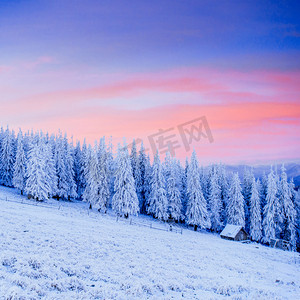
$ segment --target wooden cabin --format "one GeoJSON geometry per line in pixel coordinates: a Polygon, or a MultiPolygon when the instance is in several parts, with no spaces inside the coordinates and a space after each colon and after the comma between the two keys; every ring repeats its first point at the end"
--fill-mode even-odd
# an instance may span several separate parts
{"type": "Polygon", "coordinates": [[[230,240],[239,241],[248,240],[249,238],[247,233],[242,226],[239,225],[227,224],[223,230],[220,234],[221,238],[230,240]]]}

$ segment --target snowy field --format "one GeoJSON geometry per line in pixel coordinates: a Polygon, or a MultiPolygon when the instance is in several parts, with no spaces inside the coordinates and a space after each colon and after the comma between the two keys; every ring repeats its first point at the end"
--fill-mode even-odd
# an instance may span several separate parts
{"type": "MultiPolygon", "coordinates": [[[[36,205],[26,205],[34,202],[20,196],[12,189],[0,187],[0,299],[177,299],[300,299],[300,260],[299,253],[286,252],[255,244],[244,244],[223,240],[216,235],[184,229],[182,235],[177,233],[157,230],[130,224],[122,220],[117,222],[113,215],[102,215],[95,211],[89,214],[86,203],[72,203],[52,201],[36,205]],[[6,197],[10,200],[23,203],[5,201],[6,197]]],[[[152,223],[156,226],[163,226],[147,217],[138,217],[139,222],[152,223]]]]}

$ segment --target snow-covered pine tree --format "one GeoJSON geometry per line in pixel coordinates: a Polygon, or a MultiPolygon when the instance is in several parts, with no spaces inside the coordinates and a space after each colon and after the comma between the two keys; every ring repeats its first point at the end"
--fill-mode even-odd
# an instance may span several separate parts
{"type": "Polygon", "coordinates": [[[177,184],[177,180],[176,176],[177,174],[176,169],[177,171],[177,165],[175,159],[172,159],[169,152],[167,152],[166,155],[166,162],[165,166],[166,170],[166,187],[168,203],[168,210],[169,218],[174,220],[179,221],[179,220],[181,216],[182,205],[181,200],[181,195],[177,184]]]}
{"type": "Polygon", "coordinates": [[[26,176],[26,159],[24,151],[23,142],[23,135],[21,129],[18,134],[17,141],[17,147],[16,158],[14,166],[13,181],[13,186],[18,189],[20,190],[22,196],[25,188],[26,176]]]}
{"type": "Polygon", "coordinates": [[[27,180],[26,181],[25,192],[32,197],[38,201],[47,200],[51,191],[51,188],[48,180],[47,171],[47,167],[45,163],[45,153],[43,149],[44,145],[43,146],[44,141],[42,139],[37,142],[33,140],[33,142],[30,146],[30,149],[28,155],[27,165],[26,172],[26,176],[27,180]]]}
{"type": "Polygon", "coordinates": [[[16,135],[14,130],[12,130],[11,135],[11,139],[13,155],[13,161],[15,162],[16,157],[17,145],[16,135]]]}
{"type": "Polygon", "coordinates": [[[187,177],[189,162],[187,157],[186,156],[184,171],[183,169],[182,178],[182,208],[181,219],[182,221],[185,220],[186,215],[187,203],[188,199],[187,190],[187,177]]]}
{"type": "Polygon", "coordinates": [[[67,199],[68,197],[68,191],[69,187],[68,182],[68,177],[66,165],[66,150],[64,140],[63,140],[61,132],[60,132],[56,139],[55,160],[57,179],[57,198],[63,198],[67,199]]]}
{"type": "Polygon", "coordinates": [[[279,202],[281,186],[280,185],[280,176],[278,170],[277,165],[275,165],[275,173],[274,171],[275,180],[277,188],[276,198],[277,200],[277,205],[276,222],[276,236],[279,237],[282,235],[283,225],[283,216],[284,218],[283,204],[280,200],[279,202]]]}
{"type": "Polygon", "coordinates": [[[123,149],[119,144],[116,166],[115,181],[114,187],[115,193],[112,199],[112,208],[117,214],[126,218],[130,215],[137,215],[139,211],[139,203],[138,198],[136,192],[134,180],[132,172],[131,164],[129,155],[126,143],[124,141],[124,145],[123,149]]]}
{"type": "Polygon", "coordinates": [[[203,195],[201,187],[199,172],[199,165],[195,150],[194,150],[191,157],[191,161],[188,168],[187,173],[187,203],[186,220],[187,224],[194,225],[194,230],[196,231],[198,226],[201,228],[205,228],[209,229],[211,226],[211,224],[207,208],[207,203],[203,195]]]}
{"type": "Polygon", "coordinates": [[[69,201],[70,199],[71,198],[76,198],[77,196],[77,188],[75,180],[74,161],[74,148],[73,143],[69,143],[66,134],[63,140],[64,148],[63,147],[64,155],[65,167],[67,178],[67,197],[69,201]]]}
{"type": "Polygon", "coordinates": [[[227,224],[227,215],[226,210],[228,202],[229,186],[228,178],[225,167],[223,164],[219,164],[217,169],[218,177],[218,181],[221,191],[221,198],[222,204],[220,216],[221,216],[221,220],[222,224],[227,224]]]}
{"type": "Polygon", "coordinates": [[[108,206],[111,207],[111,203],[112,197],[114,193],[115,177],[116,166],[115,163],[114,159],[113,150],[112,136],[111,135],[108,142],[107,151],[107,156],[108,174],[109,190],[110,198],[108,202],[108,206]]]}
{"type": "Polygon", "coordinates": [[[0,131],[0,150],[1,148],[2,140],[4,135],[4,131],[3,126],[1,126],[0,131]]]}
{"type": "Polygon", "coordinates": [[[145,166],[145,174],[144,183],[145,201],[145,213],[148,213],[149,209],[150,200],[151,188],[151,187],[152,167],[150,162],[150,158],[149,155],[146,155],[145,166]]]}
{"type": "Polygon", "coordinates": [[[205,168],[202,165],[200,168],[200,181],[203,194],[203,195],[207,202],[208,202],[209,195],[210,191],[210,187],[211,177],[215,169],[215,166],[213,165],[209,165],[209,166],[205,168]]]}
{"type": "Polygon", "coordinates": [[[116,168],[113,153],[113,148],[112,137],[110,136],[108,143],[107,151],[107,155],[108,173],[108,178],[109,186],[110,198],[107,206],[111,208],[111,203],[114,192],[114,184],[115,178],[114,176],[116,168]]]}
{"type": "Polygon", "coordinates": [[[38,131],[34,133],[32,129],[30,139],[30,147],[33,144],[41,144],[40,141],[41,137],[40,136],[40,132],[38,131]]]}
{"type": "Polygon", "coordinates": [[[91,190],[91,185],[92,176],[90,170],[92,169],[92,165],[94,164],[92,156],[93,154],[93,150],[90,144],[89,144],[84,154],[83,159],[84,160],[82,166],[83,166],[82,173],[82,179],[84,180],[85,184],[84,183],[85,188],[82,197],[83,201],[86,202],[90,203],[90,209],[92,209],[91,200],[88,198],[90,198],[91,190]]]}
{"type": "Polygon", "coordinates": [[[136,179],[137,193],[138,194],[140,211],[141,213],[145,214],[146,212],[145,193],[146,193],[145,184],[146,161],[146,156],[144,146],[142,140],[138,158],[138,165],[139,169],[138,178],[136,179]]]}
{"type": "Polygon", "coordinates": [[[182,222],[185,218],[185,212],[183,207],[183,203],[185,200],[185,181],[186,181],[184,177],[185,177],[185,170],[182,166],[179,159],[176,162],[176,185],[180,193],[181,202],[181,206],[180,219],[182,222]]]}
{"type": "Polygon", "coordinates": [[[87,165],[88,167],[88,171],[86,177],[87,181],[86,184],[86,188],[84,192],[84,201],[89,203],[90,205],[91,210],[94,206],[98,207],[98,203],[100,202],[99,192],[100,178],[99,170],[98,157],[97,151],[98,153],[98,147],[96,143],[95,144],[94,149],[88,148],[89,156],[89,160],[87,165]]]}
{"type": "Polygon", "coordinates": [[[147,208],[147,212],[160,220],[164,220],[164,221],[168,219],[168,202],[166,194],[166,189],[165,180],[163,172],[162,164],[161,164],[158,152],[154,155],[154,161],[152,167],[152,172],[150,182],[151,190],[149,199],[149,203],[147,208]]]}
{"type": "Polygon", "coordinates": [[[260,200],[260,204],[262,200],[262,186],[261,182],[259,178],[258,177],[256,181],[257,189],[259,194],[260,200]]]}
{"type": "Polygon", "coordinates": [[[244,172],[243,183],[242,188],[242,192],[244,200],[245,218],[245,228],[248,233],[250,229],[250,203],[252,187],[253,179],[254,177],[252,169],[245,169],[244,172]]]}
{"type": "Polygon", "coordinates": [[[184,168],[182,167],[179,159],[174,159],[175,166],[175,170],[176,184],[177,187],[180,192],[181,197],[182,196],[183,186],[182,176],[184,172],[184,168]]]}
{"type": "Polygon", "coordinates": [[[81,155],[81,159],[80,163],[81,167],[80,172],[80,187],[78,188],[79,192],[78,196],[83,199],[85,189],[86,189],[87,180],[86,176],[87,176],[88,169],[89,155],[89,151],[90,149],[88,150],[86,143],[86,140],[84,139],[82,147],[81,155]]]}
{"type": "Polygon", "coordinates": [[[292,196],[292,201],[293,201],[296,212],[296,247],[298,250],[299,252],[300,246],[300,191],[299,189],[296,193],[294,182],[292,177],[290,184],[289,182],[289,185],[292,196]]]}
{"type": "Polygon", "coordinates": [[[283,239],[289,241],[294,251],[296,248],[296,212],[293,201],[292,200],[292,195],[290,187],[287,181],[287,175],[285,171],[284,165],[282,165],[281,180],[280,179],[279,190],[279,203],[281,203],[283,208],[283,222],[282,226],[283,228],[282,235],[281,235],[283,239]]]}
{"type": "Polygon", "coordinates": [[[241,190],[241,186],[239,178],[238,173],[235,173],[233,176],[231,186],[229,192],[228,204],[227,209],[227,220],[228,224],[240,225],[244,227],[245,225],[245,216],[244,203],[244,199],[241,190]]]}
{"type": "Polygon", "coordinates": [[[267,243],[270,243],[271,239],[274,239],[276,235],[276,228],[278,227],[278,223],[279,219],[277,215],[279,211],[279,205],[277,195],[277,186],[275,176],[272,168],[271,171],[269,175],[268,176],[268,184],[267,189],[266,204],[264,208],[263,229],[263,235],[264,233],[263,241],[267,243]]]}
{"type": "Polygon", "coordinates": [[[76,191],[77,195],[78,199],[79,198],[82,196],[82,192],[83,192],[81,188],[82,185],[80,180],[81,178],[81,169],[82,155],[80,141],[76,141],[76,146],[74,150],[74,169],[75,181],[77,189],[76,191]]]}
{"type": "Polygon", "coordinates": [[[29,151],[30,137],[29,131],[28,131],[24,133],[23,138],[23,145],[25,156],[27,159],[27,155],[29,151]]]}
{"type": "Polygon", "coordinates": [[[208,204],[210,213],[211,225],[211,229],[216,232],[219,232],[222,228],[223,225],[221,221],[221,211],[222,207],[221,190],[219,183],[217,170],[215,169],[211,175],[210,178],[210,182],[209,186],[210,188],[208,196],[208,204]]]}
{"type": "Polygon", "coordinates": [[[140,198],[139,183],[141,180],[141,173],[139,164],[139,160],[137,152],[136,142],[134,138],[132,145],[130,157],[131,164],[133,176],[135,184],[135,187],[139,201],[139,206],[141,209],[140,204],[140,198]]]}
{"type": "Polygon", "coordinates": [[[263,174],[261,182],[261,189],[260,193],[261,201],[261,207],[262,217],[263,215],[263,211],[266,204],[267,189],[268,185],[268,179],[264,171],[263,174]]]}
{"type": "Polygon", "coordinates": [[[45,163],[47,167],[46,169],[46,173],[50,187],[50,191],[49,196],[53,197],[53,196],[57,195],[57,178],[55,162],[54,156],[55,146],[55,137],[56,136],[52,135],[49,140],[48,142],[44,141],[43,148],[44,148],[45,158],[45,163]]]}
{"type": "MultiPolygon", "coordinates": [[[[289,187],[292,199],[292,201],[295,205],[297,194],[297,193],[295,189],[294,179],[292,178],[291,178],[289,183],[289,187]]],[[[298,188],[298,192],[300,192],[299,190],[298,188]]]]}
{"type": "Polygon", "coordinates": [[[252,187],[250,201],[250,233],[251,239],[258,242],[261,240],[262,236],[262,222],[261,211],[260,196],[258,188],[259,181],[255,181],[254,176],[252,179],[252,187]]]}
{"type": "Polygon", "coordinates": [[[12,182],[14,170],[15,157],[14,132],[10,132],[9,128],[7,128],[3,135],[1,146],[1,151],[0,155],[1,165],[2,166],[0,182],[4,185],[9,187],[13,187],[13,182],[12,182]]]}
{"type": "Polygon", "coordinates": [[[109,186],[110,185],[109,178],[109,169],[108,154],[105,142],[105,138],[103,137],[100,141],[98,153],[98,177],[99,175],[98,182],[98,198],[99,196],[98,205],[98,210],[104,212],[105,214],[107,210],[110,197],[110,193],[109,186]]]}
{"type": "Polygon", "coordinates": [[[171,156],[169,152],[166,152],[165,159],[162,166],[163,166],[164,177],[166,181],[169,176],[171,168],[171,156]]]}
{"type": "Polygon", "coordinates": [[[136,144],[135,139],[133,139],[131,151],[130,158],[131,166],[134,179],[136,179],[136,175],[138,168],[138,160],[136,144]]]}

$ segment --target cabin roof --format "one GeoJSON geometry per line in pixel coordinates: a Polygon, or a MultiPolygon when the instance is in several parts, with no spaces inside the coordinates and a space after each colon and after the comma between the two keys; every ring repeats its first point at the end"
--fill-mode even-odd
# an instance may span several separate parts
{"type": "Polygon", "coordinates": [[[223,236],[229,237],[231,238],[235,238],[236,236],[239,232],[239,231],[243,229],[244,228],[240,225],[227,224],[223,230],[220,235],[223,236]]]}

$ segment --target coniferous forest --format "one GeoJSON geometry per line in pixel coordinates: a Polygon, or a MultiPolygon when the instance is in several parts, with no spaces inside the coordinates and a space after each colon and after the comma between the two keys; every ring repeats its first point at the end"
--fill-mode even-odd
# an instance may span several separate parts
{"type": "Polygon", "coordinates": [[[279,170],[270,166],[270,172],[261,178],[255,178],[250,166],[242,174],[227,172],[224,164],[215,164],[205,167],[201,166],[195,151],[183,165],[168,153],[162,158],[157,152],[152,163],[142,144],[138,148],[134,140],[130,149],[124,144],[118,146],[117,151],[114,151],[111,140],[107,141],[103,138],[93,146],[78,142],[74,145],[62,132],[56,135],[40,132],[28,132],[23,134],[21,130],[16,134],[13,130],[0,128],[0,185],[17,188],[22,193],[37,201],[44,201],[50,198],[69,200],[78,199],[89,203],[91,209],[96,209],[101,213],[106,213],[107,209],[111,209],[119,216],[127,218],[131,215],[146,214],[163,221],[172,221],[193,226],[194,230],[201,229],[219,233],[227,223],[243,226],[253,241],[269,244],[271,239],[278,238],[288,241],[294,251],[300,248],[300,201],[292,180],[288,181],[284,166],[279,170]]]}

